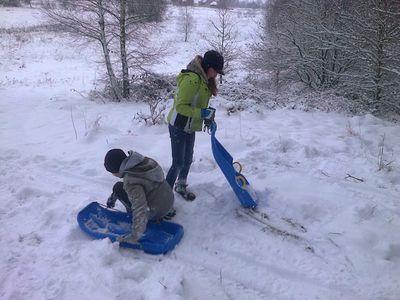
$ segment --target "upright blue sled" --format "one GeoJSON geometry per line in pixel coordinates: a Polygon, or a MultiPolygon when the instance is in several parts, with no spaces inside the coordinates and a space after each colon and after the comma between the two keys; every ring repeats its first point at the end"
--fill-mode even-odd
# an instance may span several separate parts
{"type": "MultiPolygon", "coordinates": [[[[81,229],[90,236],[97,239],[109,238],[112,242],[116,241],[118,237],[131,232],[132,224],[132,215],[121,211],[107,208],[96,202],[92,202],[78,213],[77,220],[81,229]]],[[[120,246],[125,247],[142,250],[147,253],[152,254],[163,254],[173,249],[180,241],[184,233],[183,226],[172,222],[163,221],[158,223],[149,222],[143,237],[139,240],[139,244],[135,245],[127,243],[120,243],[120,246]]]]}
{"type": "MultiPolygon", "coordinates": [[[[244,175],[241,174],[241,166],[239,172],[235,170],[232,156],[228,152],[220,143],[215,136],[217,128],[217,125],[214,121],[211,127],[211,140],[212,150],[215,160],[228,181],[240,202],[243,207],[248,208],[257,208],[257,196],[250,184],[247,180],[244,175]]],[[[239,166],[241,165],[237,163],[239,166]]]]}

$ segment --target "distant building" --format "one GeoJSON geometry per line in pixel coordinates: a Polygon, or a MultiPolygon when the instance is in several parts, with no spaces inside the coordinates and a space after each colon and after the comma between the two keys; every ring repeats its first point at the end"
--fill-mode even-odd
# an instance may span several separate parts
{"type": "MultiPolygon", "coordinates": [[[[172,4],[177,5],[187,6],[188,5],[206,6],[213,7],[218,7],[220,2],[220,0],[169,0],[172,4]]],[[[262,0],[257,0],[260,1],[262,0]]]]}

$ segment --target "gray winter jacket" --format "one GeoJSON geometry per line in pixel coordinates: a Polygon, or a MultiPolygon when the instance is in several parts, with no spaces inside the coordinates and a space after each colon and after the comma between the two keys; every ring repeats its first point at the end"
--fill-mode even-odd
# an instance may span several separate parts
{"type": "Polygon", "coordinates": [[[138,153],[133,151],[128,151],[128,156],[121,164],[119,172],[119,176],[123,179],[124,187],[132,206],[133,221],[132,228],[132,238],[138,240],[144,233],[148,220],[156,220],[161,218],[166,215],[168,211],[172,208],[174,200],[174,196],[171,188],[165,180],[163,170],[155,160],[145,157],[138,153]]]}

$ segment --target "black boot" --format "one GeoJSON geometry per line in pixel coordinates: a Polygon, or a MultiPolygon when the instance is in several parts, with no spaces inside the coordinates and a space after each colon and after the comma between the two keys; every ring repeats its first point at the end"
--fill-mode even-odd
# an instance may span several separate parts
{"type": "Polygon", "coordinates": [[[171,220],[176,214],[176,209],[172,207],[168,212],[163,218],[165,220],[171,220]]]}
{"type": "Polygon", "coordinates": [[[187,184],[180,183],[176,183],[174,190],[179,194],[186,200],[189,201],[193,201],[196,197],[197,196],[193,193],[187,190],[187,184]]]}

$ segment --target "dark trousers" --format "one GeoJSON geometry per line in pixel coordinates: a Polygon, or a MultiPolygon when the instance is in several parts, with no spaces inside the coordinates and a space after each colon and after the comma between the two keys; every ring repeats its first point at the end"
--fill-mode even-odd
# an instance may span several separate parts
{"type": "Polygon", "coordinates": [[[125,207],[127,212],[132,212],[131,204],[130,202],[127,194],[123,187],[123,182],[118,182],[114,184],[113,189],[113,193],[115,198],[120,200],[121,202],[125,207]]]}
{"type": "Polygon", "coordinates": [[[195,140],[195,133],[187,133],[182,130],[176,128],[169,124],[169,130],[171,142],[172,158],[172,165],[168,172],[166,180],[172,189],[176,180],[186,182],[190,167],[193,160],[193,152],[195,140]]]}

